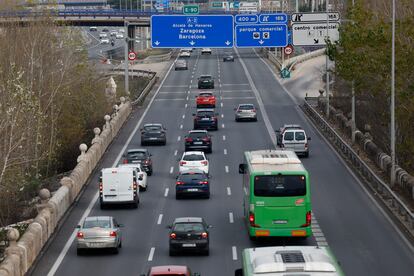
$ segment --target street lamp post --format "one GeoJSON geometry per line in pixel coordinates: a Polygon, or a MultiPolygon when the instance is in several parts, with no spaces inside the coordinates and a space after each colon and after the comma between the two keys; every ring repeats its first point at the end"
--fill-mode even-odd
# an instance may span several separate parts
{"type": "Polygon", "coordinates": [[[391,108],[390,106],[391,112],[391,135],[390,139],[391,145],[391,175],[390,184],[392,188],[395,183],[395,164],[396,160],[395,143],[395,15],[396,13],[395,0],[392,0],[392,45],[391,72],[391,108]]]}

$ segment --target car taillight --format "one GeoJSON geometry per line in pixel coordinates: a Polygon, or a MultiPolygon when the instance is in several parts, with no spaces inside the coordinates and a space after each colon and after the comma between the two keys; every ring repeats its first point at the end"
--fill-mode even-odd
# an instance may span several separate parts
{"type": "Polygon", "coordinates": [[[186,162],[184,161],[180,161],[179,164],[181,166],[186,164],[186,162]]]}
{"type": "Polygon", "coordinates": [[[208,181],[200,181],[199,184],[208,184],[208,181]]]}
{"type": "Polygon", "coordinates": [[[99,191],[102,192],[103,190],[103,184],[101,183],[99,183],[99,191]]]}
{"type": "Polygon", "coordinates": [[[252,109],[252,112],[256,112],[256,109],[252,109]]]}
{"type": "Polygon", "coordinates": [[[123,162],[123,164],[128,164],[128,160],[126,159],[124,159],[123,162]]]}
{"type": "Polygon", "coordinates": [[[84,238],[84,236],[83,232],[79,232],[81,231],[77,232],[77,238],[84,238]]]}
{"type": "Polygon", "coordinates": [[[305,143],[305,148],[308,148],[308,143],[305,143]]]}
{"type": "Polygon", "coordinates": [[[111,231],[109,235],[111,237],[116,237],[117,235],[118,234],[114,231],[111,231]]]}
{"type": "Polygon", "coordinates": [[[208,161],[202,161],[201,164],[205,166],[208,164],[208,161]]]}
{"type": "Polygon", "coordinates": [[[134,191],[136,191],[138,186],[137,185],[136,181],[135,183],[134,181],[133,186],[134,191]]]}
{"type": "Polygon", "coordinates": [[[194,140],[191,138],[186,138],[185,141],[188,142],[192,142],[194,140]]]}
{"type": "Polygon", "coordinates": [[[175,233],[171,233],[170,235],[170,239],[175,239],[176,238],[176,234],[175,233]]]}
{"type": "Polygon", "coordinates": [[[205,239],[206,238],[208,238],[208,233],[204,232],[201,234],[201,237],[205,239]]]}
{"type": "Polygon", "coordinates": [[[208,142],[209,140],[210,142],[210,138],[206,137],[201,139],[203,140],[202,141],[208,142]]]}
{"type": "Polygon", "coordinates": [[[150,160],[144,160],[144,164],[149,164],[150,162],[150,160]]]}
{"type": "Polygon", "coordinates": [[[185,183],[182,181],[176,181],[176,185],[182,185],[185,183]]]}
{"type": "Polygon", "coordinates": [[[311,211],[308,211],[306,214],[306,223],[301,226],[303,227],[307,227],[311,225],[311,211]]]}

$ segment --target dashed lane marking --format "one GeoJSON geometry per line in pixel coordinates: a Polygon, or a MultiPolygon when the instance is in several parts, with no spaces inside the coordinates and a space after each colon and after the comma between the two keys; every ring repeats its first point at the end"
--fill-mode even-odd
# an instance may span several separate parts
{"type": "Polygon", "coordinates": [[[150,250],[149,256],[148,257],[148,261],[152,261],[154,256],[155,251],[155,247],[152,247],[150,250]]]}
{"type": "Polygon", "coordinates": [[[229,212],[229,221],[230,223],[234,223],[234,219],[233,214],[232,212],[229,212]]]}
{"type": "Polygon", "coordinates": [[[185,118],[185,114],[183,114],[182,116],[183,120],[185,118]]]}
{"type": "Polygon", "coordinates": [[[229,187],[227,187],[227,195],[230,196],[231,196],[231,188],[229,187]]]}
{"type": "Polygon", "coordinates": [[[183,129],[183,125],[181,123],[180,128],[181,129],[183,129]]]}
{"type": "Polygon", "coordinates": [[[180,141],[181,140],[181,136],[178,136],[177,139],[177,141],[180,141]]]}
{"type": "Polygon", "coordinates": [[[224,151],[224,155],[227,155],[227,149],[222,150],[224,151]]]}
{"type": "Polygon", "coordinates": [[[232,259],[236,261],[238,259],[237,256],[237,247],[236,246],[232,246],[232,259]]]}
{"type": "Polygon", "coordinates": [[[174,169],[174,167],[172,165],[170,168],[170,174],[172,174],[174,169]]]}
{"type": "Polygon", "coordinates": [[[164,193],[164,197],[167,197],[168,196],[169,188],[166,188],[164,193]]]}
{"type": "Polygon", "coordinates": [[[228,173],[229,173],[229,168],[226,164],[225,168],[225,172],[228,173]]]}
{"type": "Polygon", "coordinates": [[[225,128],[225,126],[226,125],[222,124],[222,128],[225,128]]]}
{"type": "Polygon", "coordinates": [[[163,214],[160,214],[158,218],[157,223],[159,226],[162,222],[163,214]]]}
{"type": "Polygon", "coordinates": [[[222,138],[223,140],[224,142],[226,140],[226,136],[224,134],[222,138]]]}

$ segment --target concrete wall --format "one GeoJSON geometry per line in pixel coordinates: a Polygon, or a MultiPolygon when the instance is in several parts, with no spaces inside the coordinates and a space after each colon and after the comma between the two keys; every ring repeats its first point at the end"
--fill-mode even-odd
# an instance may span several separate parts
{"type": "Polygon", "coordinates": [[[106,115],[105,118],[106,122],[101,133],[99,128],[94,129],[95,135],[90,148],[83,144],[80,146],[81,154],[78,158],[78,163],[70,175],[61,180],[61,186],[50,199],[50,192],[46,190],[41,191],[40,196],[42,203],[38,205],[38,214],[27,230],[20,239],[17,229],[9,230],[8,237],[10,244],[6,251],[6,258],[0,265],[0,276],[21,276],[25,274],[34,262],[42,248],[49,238],[57,226],[59,222],[81,190],[102,156],[127,119],[132,110],[132,105],[122,97],[121,102],[112,116],[106,115]]]}

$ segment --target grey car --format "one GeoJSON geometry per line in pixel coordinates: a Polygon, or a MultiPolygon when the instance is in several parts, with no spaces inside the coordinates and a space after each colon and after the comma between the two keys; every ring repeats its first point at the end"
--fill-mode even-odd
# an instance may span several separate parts
{"type": "Polygon", "coordinates": [[[233,110],[235,110],[235,121],[248,120],[258,121],[257,120],[257,111],[254,105],[252,104],[239,104],[239,106],[233,110]]]}
{"type": "Polygon", "coordinates": [[[223,62],[230,61],[230,62],[234,62],[234,56],[230,53],[225,53],[223,56],[223,62]]]}
{"type": "Polygon", "coordinates": [[[77,254],[80,255],[84,250],[89,249],[112,249],[116,255],[122,246],[122,234],[120,228],[124,226],[120,224],[111,216],[92,216],[86,218],[81,225],[77,226],[78,231],[76,236],[77,246],[77,254]]]}
{"type": "Polygon", "coordinates": [[[178,70],[188,70],[188,68],[187,61],[180,59],[181,60],[177,60],[175,64],[175,68],[176,72],[178,70]]]}
{"type": "Polygon", "coordinates": [[[156,123],[152,123],[150,124],[145,124],[141,130],[141,146],[143,146],[147,144],[159,144],[166,145],[166,129],[162,124],[156,123]]]}

